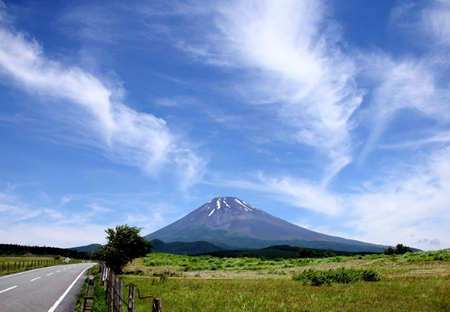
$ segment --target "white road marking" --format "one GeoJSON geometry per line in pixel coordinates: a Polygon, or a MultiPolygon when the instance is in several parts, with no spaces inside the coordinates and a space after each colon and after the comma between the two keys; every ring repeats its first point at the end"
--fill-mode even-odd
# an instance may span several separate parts
{"type": "Polygon", "coordinates": [[[8,288],[4,290],[0,291],[0,293],[3,293],[8,291],[17,287],[18,286],[14,286],[9,288],[8,288]]]}
{"type": "Polygon", "coordinates": [[[62,270],[58,270],[57,273],[61,271],[62,270]]]}
{"type": "Polygon", "coordinates": [[[86,267],[73,282],[64,293],[55,303],[48,311],[49,312],[54,312],[55,310],[64,298],[69,292],[73,286],[74,286],[77,281],[83,274],[86,270],[90,268],[91,267],[86,267]]]}
{"type": "Polygon", "coordinates": [[[37,280],[41,278],[42,277],[39,277],[35,278],[29,281],[32,281],[30,282],[37,280]]]}
{"type": "Polygon", "coordinates": [[[11,274],[0,277],[0,279],[11,278],[9,277],[25,274],[26,274],[39,270],[37,269],[32,269],[34,270],[20,272],[18,273],[11,274]]]}
{"type": "Polygon", "coordinates": [[[47,276],[49,276],[53,274],[54,273],[51,273],[47,274],[47,276]]]}

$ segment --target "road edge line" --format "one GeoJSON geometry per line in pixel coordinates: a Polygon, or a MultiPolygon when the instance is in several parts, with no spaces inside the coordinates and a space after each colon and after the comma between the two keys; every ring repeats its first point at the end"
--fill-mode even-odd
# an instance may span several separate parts
{"type": "Polygon", "coordinates": [[[63,294],[55,303],[48,311],[49,312],[54,312],[55,310],[61,302],[69,292],[71,289],[82,275],[83,275],[85,271],[89,269],[91,267],[86,267],[73,282],[63,294]]]}

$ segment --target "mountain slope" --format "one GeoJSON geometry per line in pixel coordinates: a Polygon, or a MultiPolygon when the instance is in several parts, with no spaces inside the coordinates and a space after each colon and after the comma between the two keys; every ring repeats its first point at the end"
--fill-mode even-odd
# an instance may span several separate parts
{"type": "Polygon", "coordinates": [[[383,252],[382,246],[331,236],[308,230],[271,215],[235,197],[219,197],[212,200],[175,222],[157,231],[146,236],[147,240],[159,239],[165,242],[173,242],[178,241],[183,242],[206,241],[220,247],[225,246],[239,249],[251,249],[262,248],[274,245],[282,245],[286,244],[294,246],[347,251],[368,251],[383,252]]]}
{"type": "Polygon", "coordinates": [[[94,253],[98,251],[98,247],[102,246],[100,245],[102,244],[90,244],[90,245],[75,247],[68,248],[68,249],[73,250],[75,250],[79,252],[92,253],[94,253]]]}

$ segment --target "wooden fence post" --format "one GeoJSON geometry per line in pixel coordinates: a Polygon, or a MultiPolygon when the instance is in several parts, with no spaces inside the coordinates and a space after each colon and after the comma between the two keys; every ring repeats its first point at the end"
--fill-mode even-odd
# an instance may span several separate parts
{"type": "Polygon", "coordinates": [[[133,284],[129,284],[129,288],[128,303],[128,312],[134,312],[135,298],[135,285],[133,284]]]}
{"type": "Polygon", "coordinates": [[[123,283],[122,279],[118,276],[116,276],[115,279],[116,279],[115,284],[115,311],[122,312],[123,310],[123,304],[122,300],[123,292],[123,283]]]}
{"type": "Polygon", "coordinates": [[[162,300],[159,298],[154,298],[152,312],[162,312],[162,300]]]}
{"type": "Polygon", "coordinates": [[[114,277],[114,288],[113,297],[114,307],[113,312],[118,311],[119,308],[117,292],[119,284],[118,278],[115,274],[114,277]]]}
{"type": "Polygon", "coordinates": [[[109,303],[110,307],[113,312],[114,302],[114,282],[115,282],[114,273],[110,270],[108,278],[108,285],[109,303]]]}

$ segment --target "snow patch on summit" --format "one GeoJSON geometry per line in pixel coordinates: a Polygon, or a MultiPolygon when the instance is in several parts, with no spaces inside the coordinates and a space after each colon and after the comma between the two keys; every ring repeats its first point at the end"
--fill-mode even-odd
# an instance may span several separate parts
{"type": "Polygon", "coordinates": [[[209,217],[214,213],[215,209],[213,209],[208,216],[209,217]]]}
{"type": "Polygon", "coordinates": [[[253,209],[253,207],[245,202],[243,202],[239,201],[237,198],[233,199],[243,207],[245,211],[251,211],[253,210],[249,207],[252,207],[253,209]]]}

